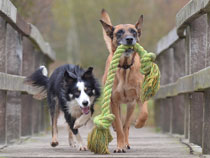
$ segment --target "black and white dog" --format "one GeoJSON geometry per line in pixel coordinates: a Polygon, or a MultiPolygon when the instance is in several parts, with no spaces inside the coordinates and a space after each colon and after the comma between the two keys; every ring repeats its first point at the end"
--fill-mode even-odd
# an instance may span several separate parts
{"type": "Polygon", "coordinates": [[[90,67],[86,70],[84,70],[80,67],[76,65],[66,64],[55,69],[50,78],[47,77],[48,73],[46,67],[42,66],[37,70],[33,74],[26,78],[25,82],[37,87],[41,87],[42,89],[39,94],[36,95],[40,98],[47,97],[49,107],[52,121],[52,139],[51,146],[55,147],[58,145],[57,134],[57,120],[61,109],[64,113],[65,119],[69,126],[69,143],[71,147],[76,145],[73,139],[73,134],[76,138],[77,144],[79,150],[87,150],[83,143],[81,137],[79,133],[78,128],[86,124],[91,117],[94,111],[94,104],[96,100],[100,95],[100,89],[99,82],[95,78],[92,72],[94,68],[90,67]]]}

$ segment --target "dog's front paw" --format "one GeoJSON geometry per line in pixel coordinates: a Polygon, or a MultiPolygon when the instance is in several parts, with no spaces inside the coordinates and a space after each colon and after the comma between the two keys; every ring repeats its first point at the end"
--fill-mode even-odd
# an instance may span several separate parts
{"type": "Polygon", "coordinates": [[[118,148],[114,150],[114,153],[126,153],[125,149],[119,148],[118,148]]]}
{"type": "Polygon", "coordinates": [[[81,122],[77,121],[76,121],[73,128],[76,129],[80,128],[80,127],[84,125],[79,123],[81,122]]]}
{"type": "Polygon", "coordinates": [[[79,145],[78,150],[81,151],[87,151],[87,147],[83,145],[79,145]]]}
{"type": "Polygon", "coordinates": [[[127,149],[131,149],[129,144],[127,145],[126,146],[127,149]]]}
{"type": "Polygon", "coordinates": [[[58,141],[53,141],[55,142],[51,142],[51,146],[54,147],[58,146],[59,142],[58,144],[58,141]]]}
{"type": "Polygon", "coordinates": [[[69,140],[69,146],[73,148],[76,148],[77,146],[75,141],[71,140],[69,140]]]}

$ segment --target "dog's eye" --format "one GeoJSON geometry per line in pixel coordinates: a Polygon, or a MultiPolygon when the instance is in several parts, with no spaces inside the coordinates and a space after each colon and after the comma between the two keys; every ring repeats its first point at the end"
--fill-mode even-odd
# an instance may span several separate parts
{"type": "Polygon", "coordinates": [[[88,87],[85,91],[88,95],[92,95],[92,90],[89,88],[88,87]]]}
{"type": "Polygon", "coordinates": [[[116,37],[119,38],[125,33],[125,31],[121,29],[122,30],[118,30],[116,33],[116,37]]]}
{"type": "Polygon", "coordinates": [[[77,99],[79,97],[81,92],[79,90],[74,92],[74,95],[77,99]]]}
{"type": "Polygon", "coordinates": [[[130,29],[130,31],[135,37],[137,34],[137,33],[134,29],[130,29]]]}

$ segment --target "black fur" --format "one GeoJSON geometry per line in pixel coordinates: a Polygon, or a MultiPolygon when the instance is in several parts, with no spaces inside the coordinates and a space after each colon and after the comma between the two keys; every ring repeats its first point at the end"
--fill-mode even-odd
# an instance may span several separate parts
{"type": "Polygon", "coordinates": [[[94,95],[91,90],[88,94],[91,98],[92,94],[95,98],[90,108],[91,114],[93,114],[94,110],[94,104],[96,100],[100,95],[100,87],[99,83],[95,78],[92,73],[93,68],[89,67],[86,71],[84,70],[80,67],[76,65],[66,64],[55,69],[53,73],[50,77],[50,78],[47,77],[42,74],[42,68],[41,67],[37,70],[30,76],[26,79],[27,82],[31,82],[33,86],[43,87],[43,89],[47,90],[47,98],[51,116],[53,120],[53,118],[56,111],[56,99],[58,99],[59,108],[64,112],[64,114],[66,121],[74,134],[78,134],[78,130],[73,128],[74,127],[74,123],[76,119],[72,117],[68,110],[67,104],[67,100],[69,102],[77,97],[76,94],[77,94],[76,89],[76,84],[79,80],[80,81],[84,82],[85,86],[92,90],[96,91],[95,92],[94,95]],[[72,98],[70,98],[69,94],[72,94],[72,98]]]}

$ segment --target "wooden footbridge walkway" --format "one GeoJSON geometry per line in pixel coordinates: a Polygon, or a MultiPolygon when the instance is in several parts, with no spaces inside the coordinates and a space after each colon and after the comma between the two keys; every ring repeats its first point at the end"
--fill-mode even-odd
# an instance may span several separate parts
{"type": "MultiPolygon", "coordinates": [[[[195,158],[200,156],[190,154],[191,150],[190,147],[180,142],[180,138],[172,137],[169,135],[158,133],[155,132],[154,128],[147,128],[139,129],[131,128],[130,139],[131,149],[124,153],[112,153],[116,146],[116,137],[110,145],[109,147],[111,154],[109,155],[96,155],[88,151],[78,151],[77,148],[70,147],[68,144],[68,133],[67,126],[60,118],[59,133],[59,146],[53,149],[50,145],[51,137],[51,133],[40,135],[35,136],[29,139],[27,139],[23,142],[19,144],[15,144],[0,150],[0,157],[105,157],[103,158],[110,157],[127,157],[162,158],[166,157],[169,158],[195,158]]],[[[81,134],[83,137],[84,143],[87,138],[88,133],[92,127],[92,123],[88,123],[87,126],[80,129],[81,134]]],[[[112,132],[112,135],[115,136],[115,132],[112,132]]]]}
{"type": "MultiPolygon", "coordinates": [[[[210,157],[210,70],[210,0],[190,0],[189,3],[178,12],[176,18],[176,27],[158,42],[156,51],[157,57],[156,61],[160,68],[161,74],[161,87],[157,95],[153,98],[155,102],[155,128],[149,128],[147,127],[140,129],[131,128],[130,137],[131,149],[124,153],[112,153],[116,144],[116,138],[110,145],[111,155],[95,155],[87,151],[78,151],[68,146],[67,133],[64,124],[60,124],[59,137],[60,145],[54,149],[50,145],[50,133],[47,133],[50,124],[46,101],[36,101],[32,96],[37,90],[23,84],[24,76],[28,75],[32,72],[39,66],[43,64],[47,66],[55,60],[55,54],[48,43],[44,41],[43,37],[37,28],[23,20],[10,0],[0,0],[0,157],[155,157],[174,157],[178,158],[187,157],[210,157]],[[155,129],[158,129],[158,134],[155,129]]],[[[93,125],[90,124],[81,131],[85,141],[88,132],[93,125]]]]}

